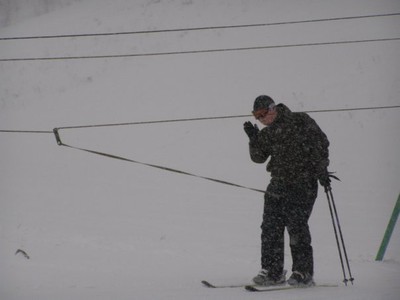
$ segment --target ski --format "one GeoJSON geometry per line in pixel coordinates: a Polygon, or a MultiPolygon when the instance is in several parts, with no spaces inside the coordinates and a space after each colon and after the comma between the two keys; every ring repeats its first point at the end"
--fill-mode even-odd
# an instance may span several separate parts
{"type": "Polygon", "coordinates": [[[254,292],[260,292],[277,291],[281,290],[300,289],[312,288],[327,287],[338,287],[338,285],[334,284],[314,284],[316,285],[308,286],[289,286],[291,285],[274,286],[264,287],[262,286],[248,285],[244,287],[247,291],[254,292]]]}
{"type": "Polygon", "coordinates": [[[210,283],[209,281],[204,280],[200,282],[206,287],[211,288],[244,288],[248,291],[253,292],[258,292],[275,291],[284,290],[295,289],[304,288],[325,287],[338,287],[338,285],[336,284],[317,284],[310,286],[294,286],[288,285],[282,284],[284,285],[268,286],[262,286],[254,284],[247,283],[229,284],[220,284],[218,285],[210,283]]]}
{"type": "Polygon", "coordinates": [[[224,284],[216,285],[204,280],[200,282],[206,287],[211,288],[243,288],[247,286],[249,287],[254,286],[250,283],[246,283],[232,284],[224,284]]]}

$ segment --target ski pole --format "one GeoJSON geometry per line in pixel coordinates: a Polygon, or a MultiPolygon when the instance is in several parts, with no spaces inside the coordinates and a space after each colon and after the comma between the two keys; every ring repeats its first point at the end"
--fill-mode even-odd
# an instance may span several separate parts
{"type": "Polygon", "coordinates": [[[328,190],[332,204],[335,215],[337,227],[338,227],[340,237],[344,255],[348,272],[350,277],[349,279],[352,284],[353,284],[354,279],[352,275],[346,249],[344,240],[340,223],[339,218],[336,207],[333,195],[332,190],[330,187],[328,190]]]}
{"type": "Polygon", "coordinates": [[[344,266],[343,260],[342,253],[338,236],[335,220],[333,212],[333,210],[330,197],[329,196],[329,190],[331,189],[330,185],[326,185],[328,186],[325,186],[325,190],[327,197],[328,203],[332,221],[334,232],[338,250],[340,260],[343,274],[344,278],[343,282],[344,282],[347,287],[347,283],[348,279],[346,277],[346,272],[344,266]]]}

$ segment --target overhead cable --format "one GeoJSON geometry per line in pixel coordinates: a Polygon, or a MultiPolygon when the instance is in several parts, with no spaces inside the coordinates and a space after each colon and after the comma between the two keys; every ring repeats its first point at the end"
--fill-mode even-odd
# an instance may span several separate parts
{"type": "Polygon", "coordinates": [[[32,130],[0,130],[0,132],[7,133],[37,133],[42,134],[53,133],[53,131],[48,131],[32,130]]]}
{"type": "Polygon", "coordinates": [[[333,21],[348,20],[383,17],[398,16],[399,17],[400,13],[389,13],[385,14],[378,14],[355,16],[339,17],[325,18],[304,20],[294,21],[286,21],[266,23],[231,25],[215,26],[195,27],[187,28],[165,29],[148,30],[136,31],[114,32],[92,33],[77,34],[51,35],[28,36],[12,37],[4,37],[0,38],[0,41],[15,40],[40,39],[70,38],[107,36],[122,35],[144,34],[165,33],[171,32],[194,31],[226,29],[244,28],[255,27],[274,26],[298,24],[307,23],[328,22],[333,21]]]}
{"type": "Polygon", "coordinates": [[[135,57],[165,56],[170,55],[195,54],[208,53],[227,52],[274,49],[281,48],[304,47],[316,46],[335,45],[353,44],[360,43],[382,42],[399,41],[400,37],[396,37],[392,38],[369,39],[359,40],[355,40],[324,42],[309,43],[291,44],[259,46],[248,47],[226,48],[215,49],[193,50],[179,51],[163,52],[141,53],[125,54],[103,55],[75,56],[46,57],[37,57],[15,58],[6,58],[0,59],[0,62],[8,62],[31,61],[50,61],[69,60],[92,59],[124,58],[135,57]]]}
{"type": "MultiPolygon", "coordinates": [[[[84,125],[67,126],[61,127],[57,127],[57,130],[68,129],[81,129],[85,128],[106,127],[136,125],[156,124],[163,123],[168,123],[183,122],[196,121],[215,120],[224,119],[243,118],[254,117],[250,113],[245,115],[231,115],[225,116],[203,117],[192,118],[170,119],[164,120],[142,121],[131,122],[113,123],[104,124],[84,125]]],[[[307,113],[321,113],[336,112],[357,111],[372,110],[391,109],[400,108],[400,105],[395,105],[391,106],[364,107],[352,108],[345,108],[333,109],[317,110],[301,111],[307,113]]],[[[53,134],[53,131],[26,130],[1,130],[0,128],[0,133],[49,133],[53,134]]]]}
{"type": "MultiPolygon", "coordinates": [[[[253,117],[250,113],[245,115],[231,115],[225,116],[205,117],[193,118],[171,119],[164,120],[144,121],[133,122],[115,123],[104,124],[90,125],[82,125],[72,126],[58,127],[58,129],[77,129],[99,127],[109,127],[118,126],[137,125],[141,125],[163,123],[174,123],[178,122],[199,121],[211,120],[226,119],[253,117]]],[[[319,110],[301,111],[307,113],[317,113],[336,112],[353,111],[372,110],[387,109],[400,108],[400,104],[396,106],[390,106],[368,107],[349,108],[333,109],[319,110]]]]}

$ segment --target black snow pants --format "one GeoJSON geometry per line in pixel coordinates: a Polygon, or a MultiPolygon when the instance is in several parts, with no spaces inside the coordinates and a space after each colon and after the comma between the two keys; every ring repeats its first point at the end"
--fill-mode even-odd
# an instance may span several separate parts
{"type": "Polygon", "coordinates": [[[261,227],[262,231],[261,240],[261,262],[262,268],[268,270],[271,277],[279,278],[283,271],[284,265],[284,231],[286,227],[289,234],[292,259],[292,271],[297,271],[313,275],[314,270],[313,259],[313,249],[311,245],[311,238],[308,223],[318,191],[318,184],[316,179],[304,180],[294,183],[289,183],[279,179],[272,178],[266,190],[265,197],[263,220],[261,227]]]}

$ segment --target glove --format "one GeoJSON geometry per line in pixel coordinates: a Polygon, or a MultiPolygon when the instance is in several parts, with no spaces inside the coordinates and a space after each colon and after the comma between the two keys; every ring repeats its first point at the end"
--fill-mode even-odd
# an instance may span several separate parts
{"type": "Polygon", "coordinates": [[[244,130],[248,136],[250,140],[254,140],[257,136],[258,132],[260,131],[257,125],[255,123],[254,125],[249,121],[248,121],[244,123],[244,130]]]}
{"type": "Polygon", "coordinates": [[[330,186],[331,180],[330,178],[331,176],[328,171],[329,170],[325,169],[319,174],[318,179],[321,186],[325,187],[325,188],[330,186]]]}

